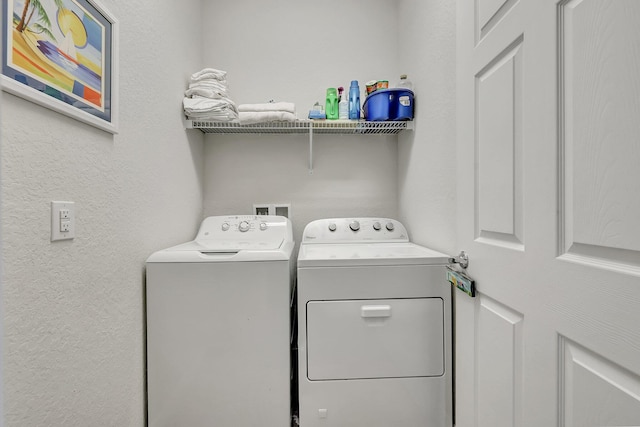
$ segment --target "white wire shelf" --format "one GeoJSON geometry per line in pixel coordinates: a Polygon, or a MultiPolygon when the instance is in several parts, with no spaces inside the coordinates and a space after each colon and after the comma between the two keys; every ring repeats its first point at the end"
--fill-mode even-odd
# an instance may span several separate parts
{"type": "Polygon", "coordinates": [[[185,119],[185,125],[186,129],[198,129],[206,134],[230,135],[237,134],[307,134],[309,139],[309,173],[313,174],[313,135],[323,134],[346,135],[352,134],[357,135],[394,135],[406,130],[414,130],[413,121],[369,121],[323,120],[300,120],[293,122],[274,122],[244,125],[237,123],[185,119]]]}
{"type": "Polygon", "coordinates": [[[244,125],[231,122],[219,122],[195,120],[186,120],[186,129],[200,129],[203,133],[228,135],[233,134],[305,134],[309,133],[318,134],[339,134],[343,135],[354,134],[386,135],[397,134],[405,130],[413,130],[413,121],[367,121],[313,120],[301,120],[293,122],[274,122],[244,125]]]}

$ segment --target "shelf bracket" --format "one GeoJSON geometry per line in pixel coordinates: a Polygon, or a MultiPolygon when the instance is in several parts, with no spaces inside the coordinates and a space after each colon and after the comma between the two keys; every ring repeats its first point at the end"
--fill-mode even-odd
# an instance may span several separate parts
{"type": "Polygon", "coordinates": [[[311,123],[309,127],[309,174],[312,175],[313,173],[313,124],[311,123]]]}

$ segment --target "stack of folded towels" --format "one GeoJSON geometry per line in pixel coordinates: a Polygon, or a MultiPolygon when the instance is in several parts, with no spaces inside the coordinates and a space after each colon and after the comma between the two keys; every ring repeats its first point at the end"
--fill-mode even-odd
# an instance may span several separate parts
{"type": "Polygon", "coordinates": [[[186,91],[183,103],[184,111],[187,116],[192,119],[224,121],[236,121],[238,118],[238,110],[235,104],[229,97],[225,71],[218,70],[211,68],[205,68],[191,75],[189,87],[186,91]]]}
{"type": "Polygon", "coordinates": [[[254,104],[242,104],[238,106],[240,124],[252,124],[278,121],[285,122],[289,122],[297,120],[295,109],[295,104],[290,102],[268,102],[270,103],[254,104]]]}

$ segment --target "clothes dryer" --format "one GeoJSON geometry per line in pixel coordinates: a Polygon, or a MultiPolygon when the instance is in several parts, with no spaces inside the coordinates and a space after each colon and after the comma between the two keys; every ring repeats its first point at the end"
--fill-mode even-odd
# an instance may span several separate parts
{"type": "Polygon", "coordinates": [[[452,421],[451,288],[445,277],[449,256],[410,242],[406,229],[399,221],[386,218],[337,218],[312,221],[305,228],[298,256],[297,302],[298,306],[299,421],[301,427],[365,426],[369,427],[412,426],[451,427],[452,421]]]}
{"type": "Polygon", "coordinates": [[[205,218],[194,241],[157,252],[148,258],[146,272],[148,419],[150,427],[197,426],[238,427],[281,427],[290,425],[290,294],[292,290],[292,254],[294,246],[291,223],[287,218],[276,216],[219,216],[205,218]]]}

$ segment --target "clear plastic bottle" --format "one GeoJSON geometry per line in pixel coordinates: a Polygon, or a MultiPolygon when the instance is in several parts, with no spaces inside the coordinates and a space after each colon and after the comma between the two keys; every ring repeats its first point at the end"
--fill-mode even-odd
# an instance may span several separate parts
{"type": "MultiPolygon", "coordinates": [[[[349,104],[347,94],[348,93],[342,91],[341,96],[339,103],[339,115],[338,119],[345,120],[349,119],[349,104]]],[[[339,88],[342,89],[342,87],[339,88]]]]}
{"type": "Polygon", "coordinates": [[[410,90],[413,90],[413,86],[412,82],[408,79],[406,74],[402,74],[401,76],[400,74],[400,79],[396,86],[398,88],[402,88],[410,90]]]}

